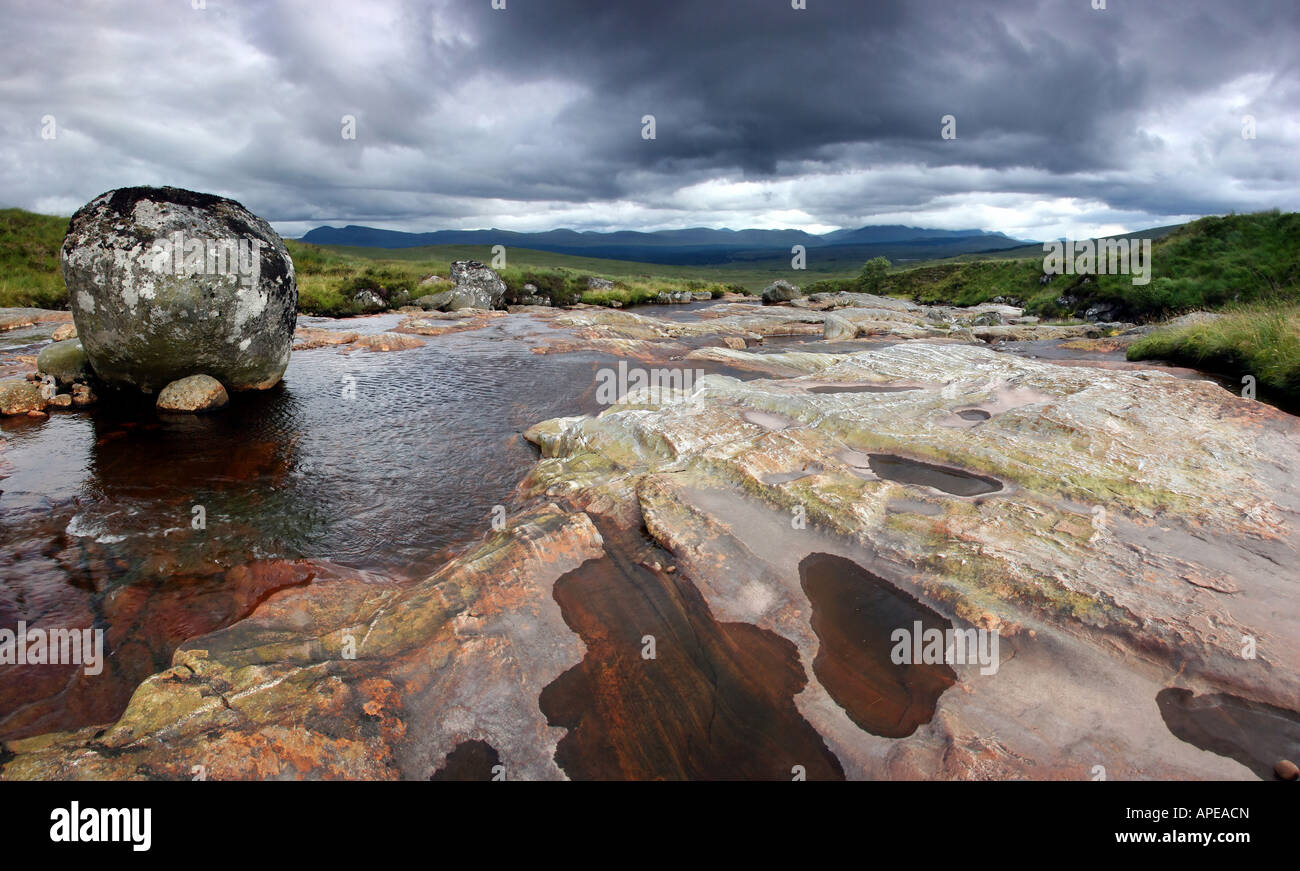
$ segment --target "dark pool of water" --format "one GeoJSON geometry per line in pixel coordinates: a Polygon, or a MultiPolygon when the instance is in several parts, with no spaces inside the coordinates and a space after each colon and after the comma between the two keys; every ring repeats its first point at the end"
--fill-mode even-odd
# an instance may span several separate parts
{"type": "Polygon", "coordinates": [[[858,726],[871,733],[890,738],[906,737],[932,718],[939,698],[957,679],[955,671],[946,663],[909,662],[897,665],[890,656],[896,645],[893,634],[900,629],[912,634],[919,623],[922,632],[952,630],[952,623],[925,605],[848,559],[825,553],[813,553],[799,564],[801,584],[812,605],[811,624],[821,644],[813,668],[823,687],[858,726]]]}
{"type": "Polygon", "coordinates": [[[989,420],[991,416],[989,412],[981,409],[961,409],[955,413],[964,420],[975,421],[982,421],[989,420]]]}
{"type": "MultiPolygon", "coordinates": [[[[282,384],[267,392],[235,395],[228,410],[199,416],[158,415],[149,405],[114,398],[87,412],[57,413],[47,421],[6,420],[2,426],[13,473],[1,483],[0,566],[14,536],[29,535],[31,514],[57,513],[62,521],[56,543],[97,543],[108,557],[135,564],[161,548],[185,564],[272,557],[319,557],[362,568],[420,574],[436,562],[438,549],[485,532],[493,505],[504,503],[537,454],[519,435],[530,425],[551,417],[595,410],[588,393],[598,367],[612,359],[598,354],[536,355],[530,352],[529,334],[546,331],[528,319],[503,318],[488,329],[430,339],[423,348],[385,353],[359,351],[348,354],[329,348],[295,352],[282,384]],[[195,505],[206,514],[204,535],[192,534],[195,505]]],[[[396,319],[366,318],[339,325],[371,332],[394,324],[396,319]]]]}
{"type": "Polygon", "coordinates": [[[908,386],[880,385],[824,385],[809,388],[807,392],[819,394],[862,393],[892,393],[912,391],[919,388],[908,386]]]}
{"type": "Polygon", "coordinates": [[[469,740],[460,743],[448,754],[442,766],[429,779],[433,781],[489,781],[504,773],[497,768],[500,764],[500,757],[497,751],[487,742],[480,740],[469,740]]]}
{"type": "Polygon", "coordinates": [[[557,580],[553,593],[567,624],[584,640],[585,658],[545,688],[538,702],[549,723],[569,730],[557,745],[556,762],[572,779],[790,780],[799,765],[809,780],[843,779],[842,767],[813,727],[803,718],[792,699],[808,681],[792,642],[751,624],[718,622],[689,577],[645,567],[647,562],[668,565],[671,556],[649,543],[628,541],[628,534],[602,525],[608,556],[587,562],[557,580]]]}
{"type": "Polygon", "coordinates": [[[1300,713],[1222,693],[1197,696],[1187,689],[1167,688],[1157,694],[1157,703],[1163,719],[1173,734],[1196,747],[1236,760],[1264,779],[1274,779],[1274,765],[1280,760],[1300,761],[1300,713]]]}
{"type": "Polygon", "coordinates": [[[926,486],[958,496],[970,497],[1000,491],[1003,485],[997,479],[961,470],[888,454],[870,454],[869,465],[872,472],[882,479],[903,483],[926,486]]]}

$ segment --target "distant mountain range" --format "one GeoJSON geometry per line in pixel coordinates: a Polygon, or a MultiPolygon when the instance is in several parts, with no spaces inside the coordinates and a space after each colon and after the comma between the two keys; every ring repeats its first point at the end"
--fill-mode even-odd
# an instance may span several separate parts
{"type": "Polygon", "coordinates": [[[837,260],[880,255],[896,259],[928,259],[1013,248],[1031,243],[1001,234],[975,230],[941,230],[892,225],[869,226],[817,235],[797,230],[738,230],[698,228],[649,232],[621,231],[607,233],[562,229],[530,233],[497,230],[453,230],[413,233],[351,225],[343,227],[318,227],[303,235],[301,242],[323,245],[401,249],[441,245],[503,245],[570,255],[673,265],[695,265],[757,262],[777,257],[789,257],[794,244],[837,260]]]}

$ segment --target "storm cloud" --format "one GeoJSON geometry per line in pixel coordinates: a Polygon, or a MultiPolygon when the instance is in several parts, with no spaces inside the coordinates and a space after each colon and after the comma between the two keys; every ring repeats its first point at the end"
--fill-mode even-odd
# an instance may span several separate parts
{"type": "Polygon", "coordinates": [[[238,3],[209,0],[71,5],[10,1],[0,13],[8,46],[0,61],[0,204],[66,215],[103,190],[134,184],[171,184],[234,197],[291,236],[321,224],[356,223],[405,230],[493,227],[509,229],[655,229],[694,226],[830,229],[880,223],[996,230],[1024,239],[1090,235],[1172,223],[1204,214],[1300,207],[1300,9],[1294,0],[1111,0],[1097,10],[1093,0],[808,0],[803,10],[788,0],[657,0],[643,3],[566,0],[466,0],[238,3]],[[941,117],[955,117],[956,139],[941,138],[941,117]],[[646,115],[654,115],[655,139],[642,138],[646,115]],[[355,118],[355,139],[344,138],[345,115],[355,118]],[[1255,138],[1242,137],[1246,115],[1254,119],[1255,138]]]}

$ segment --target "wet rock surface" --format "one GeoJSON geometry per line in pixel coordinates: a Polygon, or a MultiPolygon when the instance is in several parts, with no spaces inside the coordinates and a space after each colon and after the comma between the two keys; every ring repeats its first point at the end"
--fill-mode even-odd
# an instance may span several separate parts
{"type": "Polygon", "coordinates": [[[46,405],[46,399],[42,394],[40,388],[26,379],[7,379],[0,382],[0,414],[8,416],[22,415],[43,410],[46,405]]]}
{"type": "MultiPolygon", "coordinates": [[[[505,526],[451,553],[436,572],[418,581],[322,566],[309,584],[271,590],[242,620],[155,649],[156,673],[142,680],[122,714],[85,728],[42,733],[35,718],[6,742],[4,778],[186,777],[198,759],[213,779],[340,777],[447,779],[790,778],[800,768],[808,778],[1087,779],[1100,763],[1111,778],[1272,778],[1300,706],[1300,626],[1293,608],[1300,495],[1300,432],[1294,418],[1201,381],[1150,368],[1059,364],[990,349],[975,329],[1051,330],[997,309],[1002,326],[961,325],[980,313],[944,311],[858,295],[806,301],[808,308],[722,303],[686,320],[599,309],[517,312],[470,331],[436,332],[480,317],[415,315],[408,327],[435,343],[514,340],[554,354],[599,353],[708,370],[686,386],[629,391],[596,413],[533,422],[525,434],[542,456],[516,490],[505,526]],[[893,632],[920,627],[996,634],[999,662],[894,663],[893,632]],[[854,340],[822,343],[828,309],[854,326],[854,340]],[[1214,726],[1214,709],[1231,710],[1232,728],[1214,726]],[[1195,700],[1212,698],[1209,726],[1195,700]],[[537,328],[510,334],[517,317],[537,328]]],[[[309,353],[346,356],[353,340],[309,353]]]]}
{"type": "Polygon", "coordinates": [[[193,413],[217,410],[227,405],[229,400],[226,390],[218,380],[206,375],[194,375],[170,383],[159,392],[156,405],[160,411],[170,412],[193,413]]]}

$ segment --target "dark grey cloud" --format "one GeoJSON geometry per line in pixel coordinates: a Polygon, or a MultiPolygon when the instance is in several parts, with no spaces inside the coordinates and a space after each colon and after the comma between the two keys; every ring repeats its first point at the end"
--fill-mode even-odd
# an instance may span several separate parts
{"type": "Polygon", "coordinates": [[[1087,0],[811,0],[799,11],[787,0],[657,0],[643,3],[564,0],[508,0],[501,11],[488,0],[222,3],[99,3],[74,13],[34,0],[8,4],[2,15],[11,48],[0,60],[0,201],[65,214],[108,187],[167,182],[236,197],[291,234],[319,223],[366,223],[406,229],[494,226],[516,229],[696,226],[799,226],[809,229],[901,222],[947,227],[982,226],[1024,236],[1125,229],[1227,210],[1300,207],[1300,9],[1293,0],[1111,0],[1099,11],[1087,0]],[[956,116],[958,139],[940,138],[940,117],[956,116]],[[641,139],[641,117],[656,117],[657,139],[641,139]],[[1256,117],[1257,139],[1241,138],[1242,115],[1256,117]],[[340,137],[343,115],[356,117],[356,140],[340,137]],[[40,138],[46,115],[58,122],[57,139],[40,138]]]}

